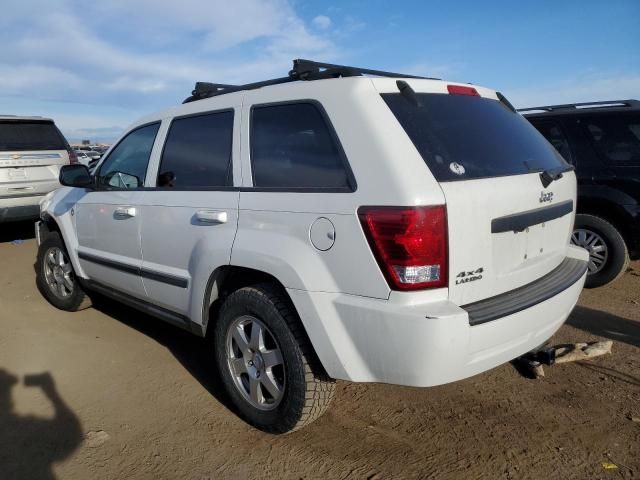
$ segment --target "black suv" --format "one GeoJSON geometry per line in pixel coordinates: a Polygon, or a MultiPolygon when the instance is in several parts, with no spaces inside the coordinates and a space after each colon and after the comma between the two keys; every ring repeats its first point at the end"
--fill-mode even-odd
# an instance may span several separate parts
{"type": "Polygon", "coordinates": [[[525,116],[559,152],[566,160],[575,166],[578,183],[578,206],[572,242],[590,251],[589,271],[585,286],[598,287],[616,280],[627,269],[629,258],[637,258],[640,248],[640,101],[635,100],[568,104],[521,109],[525,116]]]}

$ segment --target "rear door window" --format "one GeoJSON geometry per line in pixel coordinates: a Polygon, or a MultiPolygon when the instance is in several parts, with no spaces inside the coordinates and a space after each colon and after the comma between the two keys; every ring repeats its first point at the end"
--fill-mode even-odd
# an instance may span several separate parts
{"type": "Polygon", "coordinates": [[[251,157],[254,187],[293,189],[333,189],[349,191],[353,189],[344,155],[336,137],[328,121],[315,103],[293,103],[287,104],[253,107],[251,118],[251,157]]]}
{"type": "Polygon", "coordinates": [[[233,111],[225,111],[174,119],[168,133],[162,156],[157,183],[157,187],[170,188],[195,188],[228,186],[232,184],[232,155],[233,111]]]}
{"type": "Polygon", "coordinates": [[[66,141],[53,122],[48,121],[8,121],[2,120],[0,123],[0,151],[27,151],[50,150],[66,150],[66,141]]]}
{"type": "Polygon", "coordinates": [[[536,120],[531,122],[534,126],[562,156],[568,163],[574,163],[573,160],[568,140],[561,126],[557,122],[548,120],[540,121],[536,120]]]}
{"type": "Polygon", "coordinates": [[[418,106],[400,94],[382,94],[383,98],[414,144],[434,176],[439,181],[451,181],[524,174],[569,166],[560,155],[528,121],[495,99],[462,95],[417,93],[418,106]]]}
{"type": "Polygon", "coordinates": [[[640,115],[618,114],[614,115],[603,115],[591,117],[582,117],[581,122],[588,135],[591,139],[596,149],[603,159],[613,166],[640,166],[640,115]]]}

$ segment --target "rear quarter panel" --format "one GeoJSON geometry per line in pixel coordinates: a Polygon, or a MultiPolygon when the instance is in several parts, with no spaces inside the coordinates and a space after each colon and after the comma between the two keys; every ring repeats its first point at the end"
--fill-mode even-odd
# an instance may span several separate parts
{"type": "Polygon", "coordinates": [[[242,186],[237,237],[233,249],[231,263],[265,271],[277,277],[288,288],[314,291],[337,292],[388,299],[390,291],[366,240],[357,216],[358,207],[365,205],[434,205],[443,203],[442,192],[412,144],[368,79],[344,79],[318,82],[302,82],[247,93],[243,106],[242,139],[242,186]],[[252,190],[250,130],[250,112],[253,105],[290,101],[304,101],[310,99],[319,102],[326,112],[349,162],[357,183],[355,191],[347,193],[320,193],[252,190]],[[327,217],[335,226],[335,244],[327,251],[316,250],[310,240],[310,226],[319,217],[327,217]]]}

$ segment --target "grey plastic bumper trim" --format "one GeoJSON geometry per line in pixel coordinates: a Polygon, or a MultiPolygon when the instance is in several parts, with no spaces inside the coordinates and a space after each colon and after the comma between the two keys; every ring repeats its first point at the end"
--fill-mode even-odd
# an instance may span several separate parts
{"type": "Polygon", "coordinates": [[[580,280],[587,270],[587,261],[570,258],[566,258],[563,262],[551,272],[538,280],[521,287],[488,299],[465,305],[461,307],[468,312],[470,326],[478,325],[513,314],[531,307],[551,298],[565,290],[580,280]]]}

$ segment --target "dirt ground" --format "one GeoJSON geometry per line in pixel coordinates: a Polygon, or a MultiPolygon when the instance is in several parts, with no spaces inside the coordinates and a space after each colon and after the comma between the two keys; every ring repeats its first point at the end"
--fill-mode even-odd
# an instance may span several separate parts
{"type": "Polygon", "coordinates": [[[509,364],[461,382],[428,389],[340,382],[336,398],[328,414],[304,430],[285,436],[270,436],[254,430],[233,415],[212,369],[206,342],[130,309],[112,306],[71,314],[56,310],[43,300],[35,288],[33,265],[36,247],[32,238],[15,245],[12,239],[32,237],[30,225],[0,226],[0,478],[112,479],[117,478],[155,479],[282,478],[380,479],[395,478],[560,478],[573,479],[640,478],[640,262],[634,262],[623,278],[614,285],[585,292],[568,322],[551,341],[555,343],[614,339],[613,354],[586,362],[547,367],[545,379],[526,380],[509,364]]]}

